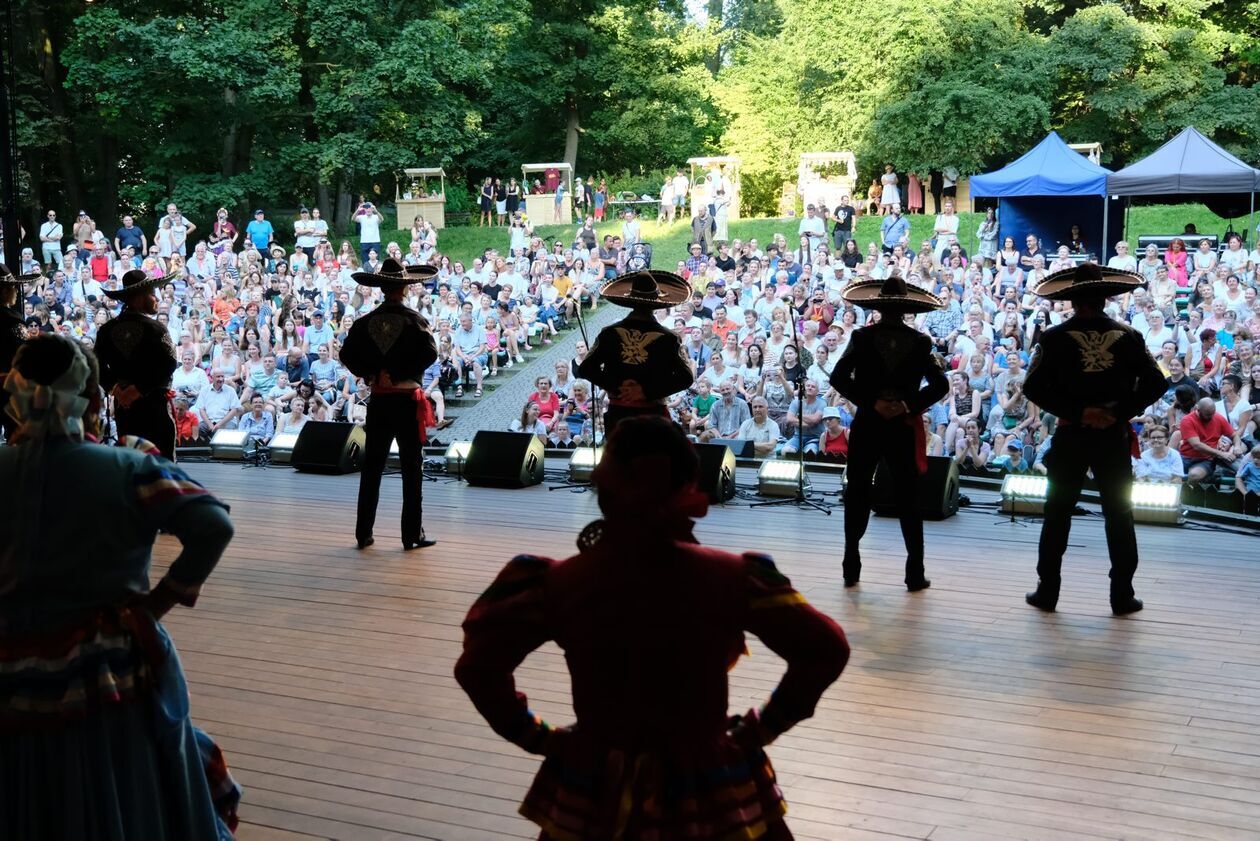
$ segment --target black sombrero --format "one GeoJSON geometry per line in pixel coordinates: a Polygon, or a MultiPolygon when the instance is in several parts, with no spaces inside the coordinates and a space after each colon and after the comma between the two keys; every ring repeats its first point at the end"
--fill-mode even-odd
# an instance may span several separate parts
{"type": "Polygon", "coordinates": [[[844,290],[843,295],[845,300],[864,309],[887,310],[908,313],[926,312],[942,308],[946,304],[939,297],[916,286],[908,285],[905,280],[898,275],[894,275],[884,280],[867,281],[851,285],[844,290]]]}
{"type": "Polygon", "coordinates": [[[660,270],[642,270],[621,275],[604,286],[600,293],[601,298],[621,306],[633,308],[649,307],[655,309],[677,305],[691,297],[691,289],[686,280],[675,274],[660,270]]]}
{"type": "Polygon", "coordinates": [[[171,273],[161,277],[151,278],[141,269],[134,269],[125,273],[121,279],[123,288],[115,290],[104,290],[104,294],[113,300],[123,300],[138,291],[143,291],[149,289],[155,289],[168,283],[175,279],[179,273],[171,273]]]}
{"type": "Polygon", "coordinates": [[[1104,298],[1125,293],[1146,284],[1146,280],[1141,274],[1101,266],[1097,263],[1087,262],[1072,268],[1060,270],[1049,275],[1031,291],[1036,296],[1050,300],[1070,300],[1074,298],[1104,298]]]}
{"type": "Polygon", "coordinates": [[[20,286],[40,280],[43,276],[42,271],[38,270],[32,273],[19,275],[14,275],[6,264],[0,263],[0,284],[14,285],[20,286]]]}
{"type": "Polygon", "coordinates": [[[418,282],[422,279],[414,275],[395,258],[389,257],[382,261],[379,271],[373,272],[367,272],[363,271],[352,273],[351,277],[356,283],[366,286],[374,287],[391,286],[405,286],[418,282]]]}
{"type": "Polygon", "coordinates": [[[410,283],[421,283],[437,276],[438,272],[437,268],[431,265],[408,265],[404,267],[404,271],[408,275],[410,283]]]}

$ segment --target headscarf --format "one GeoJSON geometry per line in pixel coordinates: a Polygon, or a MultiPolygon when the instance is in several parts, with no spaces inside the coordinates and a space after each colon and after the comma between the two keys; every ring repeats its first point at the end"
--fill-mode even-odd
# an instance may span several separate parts
{"type": "Polygon", "coordinates": [[[73,353],[70,366],[51,383],[46,385],[27,379],[20,370],[16,359],[5,380],[4,389],[10,394],[7,411],[19,426],[13,436],[13,441],[30,440],[42,441],[49,438],[64,437],[80,440],[84,437],[83,415],[89,405],[89,399],[82,394],[90,377],[90,369],[83,352],[77,343],[71,343],[73,353]]]}

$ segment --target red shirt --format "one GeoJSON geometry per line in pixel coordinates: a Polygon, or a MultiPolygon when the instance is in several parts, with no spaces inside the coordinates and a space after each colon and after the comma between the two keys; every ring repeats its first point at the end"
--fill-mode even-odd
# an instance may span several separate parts
{"type": "Polygon", "coordinates": [[[197,416],[191,412],[185,412],[182,416],[177,412],[175,415],[175,423],[177,431],[177,443],[181,444],[186,443],[195,443],[198,437],[199,429],[199,422],[197,416]]]}
{"type": "Polygon", "coordinates": [[[1189,443],[1191,438],[1198,438],[1200,442],[1219,450],[1222,437],[1234,435],[1234,429],[1227,419],[1218,410],[1207,423],[1201,419],[1199,412],[1195,410],[1185,415],[1180,425],[1182,439],[1179,449],[1181,455],[1188,459],[1203,459],[1208,456],[1189,443]]]}
{"type": "Polygon", "coordinates": [[[555,392],[549,392],[548,398],[545,401],[538,392],[534,392],[528,397],[528,402],[534,402],[538,404],[540,411],[540,419],[546,425],[550,427],[552,421],[560,408],[560,402],[555,392]]]}

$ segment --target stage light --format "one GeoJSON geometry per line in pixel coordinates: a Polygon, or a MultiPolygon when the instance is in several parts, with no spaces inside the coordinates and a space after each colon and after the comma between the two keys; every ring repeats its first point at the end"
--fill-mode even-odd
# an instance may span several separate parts
{"type": "Polygon", "coordinates": [[[1006,474],[1001,487],[1000,510],[1005,513],[1043,514],[1048,488],[1048,478],[1040,475],[1006,474]]]}
{"type": "Polygon", "coordinates": [[[463,476],[463,466],[467,461],[472,445],[472,441],[453,441],[448,447],[445,454],[446,472],[451,475],[463,476]]]}
{"type": "Polygon", "coordinates": [[[798,490],[802,471],[802,467],[798,461],[778,460],[768,460],[763,462],[758,472],[758,494],[762,496],[779,497],[790,497],[795,496],[798,490]]]}
{"type": "Polygon", "coordinates": [[[574,452],[570,460],[568,472],[569,481],[576,483],[589,483],[592,478],[593,471],[602,458],[603,448],[578,447],[574,452]]]}
{"type": "Polygon", "coordinates": [[[288,464],[291,460],[293,449],[297,442],[300,432],[282,432],[274,435],[269,445],[271,452],[271,462],[278,464],[288,464]]]}
{"type": "Polygon", "coordinates": [[[1179,524],[1183,521],[1182,508],[1180,499],[1181,485],[1170,483],[1133,483],[1131,497],[1135,521],[1147,523],[1179,524]]]}
{"type": "Polygon", "coordinates": [[[245,430],[233,429],[220,429],[214,433],[210,441],[210,448],[212,457],[221,460],[241,461],[244,456],[244,446],[249,433],[245,430]]]}

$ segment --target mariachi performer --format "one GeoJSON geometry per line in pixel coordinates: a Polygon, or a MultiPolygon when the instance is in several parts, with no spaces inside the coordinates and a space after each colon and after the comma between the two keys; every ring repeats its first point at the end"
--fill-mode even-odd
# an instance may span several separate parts
{"type": "Polygon", "coordinates": [[[861,570],[859,544],[867,528],[871,511],[873,475],[879,462],[884,460],[896,490],[894,496],[906,549],[905,585],[911,593],[931,586],[924,569],[923,518],[917,507],[917,487],[927,467],[925,433],[921,415],[949,391],[939,358],[933,354],[931,339],[904,323],[904,314],[930,311],[944,306],[942,300],[894,275],[885,280],[854,284],[846,289],[843,298],[859,307],[880,311],[882,318],[878,323],[855,331],[845,352],[833,370],[829,383],[857,407],[849,435],[849,459],[846,467],[844,585],[849,588],[859,583],[861,570]]]}
{"type": "Polygon", "coordinates": [[[1133,479],[1131,457],[1138,454],[1136,436],[1129,420],[1167,391],[1167,383],[1137,331],[1104,313],[1105,298],[1126,293],[1145,283],[1143,276],[1087,263],[1049,275],[1031,291],[1041,298],[1072,301],[1073,317],[1045,331],[1034,351],[1023,389],[1028,400],[1058,418],[1051,445],[1044,459],[1049,481],[1038,554],[1038,588],[1025,597],[1029,604],[1046,611],[1055,611],[1060,591],[1062,559],[1068,543],[1071,520],[1087,470],[1092,471],[1100,496],[1110,559],[1110,604],[1116,616],[1140,611],[1144,604],[1134,596],[1133,580],[1139,560],[1133,521],[1131,494],[1133,479]]]}
{"type": "Polygon", "coordinates": [[[456,678],[495,732],[524,750],[545,757],[519,812],[544,829],[540,839],[790,839],[783,798],[764,748],[797,723],[811,716],[822,693],[841,674],[850,653],[843,632],[833,621],[810,606],[765,554],[738,555],[704,547],[690,539],[693,520],[707,513],[707,497],[697,487],[698,457],[680,428],[661,417],[624,418],[612,433],[593,478],[604,520],[583,532],[579,554],[562,561],[525,555],[514,558],[472,607],[464,624],[464,651],[455,669],[456,678]],[[532,650],[554,640],[565,653],[573,688],[576,725],[557,729],[536,716],[514,684],[513,672],[532,650]],[[745,650],[745,632],[751,632],[788,663],[786,673],[761,709],[728,719],[728,672],[745,650]]]}
{"type": "MultiPolygon", "coordinates": [[[[36,281],[40,278],[39,274],[15,276],[4,264],[0,263],[0,386],[12,365],[15,355],[24,342],[26,337],[24,321],[22,315],[22,294],[25,284],[36,281]]],[[[16,422],[0,406],[0,425],[8,441],[16,429],[16,422]]]]}
{"type": "Polygon", "coordinates": [[[106,296],[124,303],[123,312],[99,328],[95,349],[100,365],[100,383],[114,399],[114,415],[119,439],[129,434],[148,440],[168,459],[175,459],[176,432],[169,388],[172,374],[179,365],[168,330],[154,318],[158,309],[157,288],[174,279],[174,275],[150,279],[143,270],[135,269],[123,275],[121,289],[104,291],[106,296]]]}
{"type": "Polygon", "coordinates": [[[0,487],[19,489],[0,510],[0,766],[0,839],[185,839],[189,841],[230,841],[240,794],[215,743],[190,721],[188,692],[179,657],[161,619],[176,606],[191,608],[234,533],[225,506],[168,460],[133,448],[95,444],[101,398],[94,356],[65,336],[37,336],[23,345],[3,388],[9,411],[19,424],[10,446],[0,449],[0,487]],[[159,531],[175,536],[183,548],[154,586],[150,586],[151,549],[159,531]]]}
{"type": "Polygon", "coordinates": [[[361,473],[355,538],[360,550],[372,545],[381,479],[392,441],[397,440],[403,486],[401,525],[402,542],[405,550],[433,546],[437,541],[427,538],[422,523],[422,447],[432,416],[428,401],[421,388],[422,373],[437,359],[436,345],[424,319],[403,303],[407,287],[437,275],[433,267],[414,267],[409,272],[394,258],[387,258],[376,272],[357,272],[351,276],[360,285],[380,287],[385,300],[372,312],[355,320],[340,351],[340,361],[347,369],[370,384],[371,392],[365,425],[366,441],[361,473]]]}
{"type": "Polygon", "coordinates": [[[665,402],[668,397],[691,386],[694,376],[677,336],[659,323],[654,316],[656,310],[674,306],[689,298],[691,291],[686,281],[675,274],[658,270],[647,270],[621,275],[601,289],[601,298],[630,309],[628,316],[602,330],[576,373],[607,392],[609,405],[605,418],[605,430],[610,432],[621,419],[638,415],[669,416],[665,402]]]}

